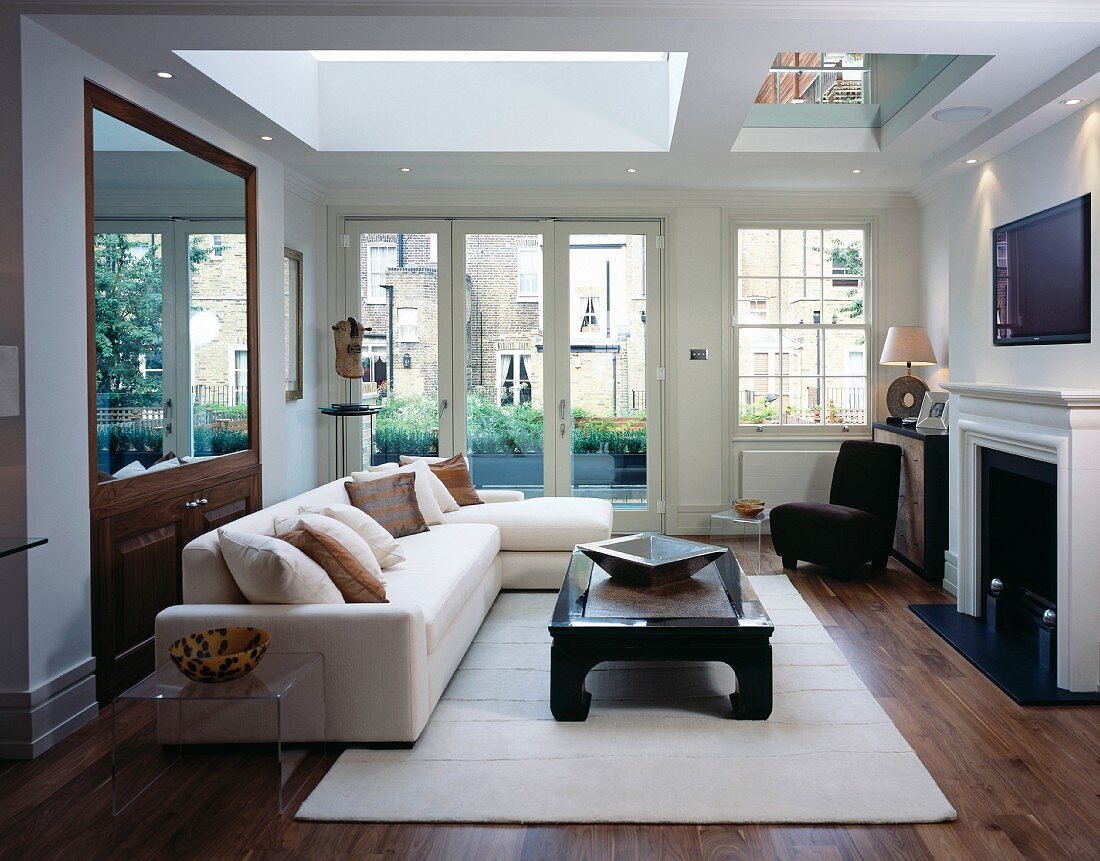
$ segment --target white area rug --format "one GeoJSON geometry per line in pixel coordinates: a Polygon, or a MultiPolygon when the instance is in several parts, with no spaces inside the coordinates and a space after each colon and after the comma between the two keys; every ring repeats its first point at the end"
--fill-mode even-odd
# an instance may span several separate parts
{"type": "Polygon", "coordinates": [[[303,820],[452,822],[885,823],[953,820],[956,811],[786,577],[769,575],[750,578],[774,622],[774,711],[764,722],[733,721],[728,695],[737,685],[729,667],[711,664],[601,664],[588,675],[587,686],[593,695],[590,717],[583,723],[556,723],[549,712],[549,620],[556,596],[544,593],[504,593],[499,597],[413,750],[347,749],[301,807],[296,817],[303,820]]]}

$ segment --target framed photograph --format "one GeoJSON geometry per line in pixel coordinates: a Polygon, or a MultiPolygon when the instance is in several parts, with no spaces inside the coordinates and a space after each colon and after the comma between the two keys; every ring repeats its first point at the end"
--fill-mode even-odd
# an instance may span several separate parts
{"type": "Polygon", "coordinates": [[[945,392],[936,392],[930,391],[925,394],[920,413],[915,427],[921,428],[947,430],[948,426],[949,395],[945,392]]]}
{"type": "Polygon", "coordinates": [[[303,398],[302,376],[303,372],[302,325],[303,299],[303,253],[284,247],[284,346],[285,392],[287,401],[303,398]]]}

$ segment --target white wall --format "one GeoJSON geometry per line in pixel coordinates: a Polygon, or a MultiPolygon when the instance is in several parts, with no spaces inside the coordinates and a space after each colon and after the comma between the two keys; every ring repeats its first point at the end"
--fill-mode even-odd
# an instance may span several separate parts
{"type": "Polygon", "coordinates": [[[303,399],[285,402],[286,437],[286,468],[285,495],[291,496],[317,486],[327,475],[328,443],[332,420],[318,413],[318,407],[327,403],[327,380],[323,373],[330,337],[326,282],[327,270],[325,211],[313,195],[288,182],[285,197],[285,246],[303,253],[303,399]]]}
{"type": "Polygon", "coordinates": [[[950,201],[946,192],[942,192],[919,209],[920,261],[919,268],[920,324],[926,327],[939,362],[939,366],[919,368],[919,372],[932,389],[939,390],[942,383],[948,381],[951,358],[949,350],[949,316],[948,312],[950,267],[950,201]]]}
{"type": "MultiPolygon", "coordinates": [[[[283,167],[265,155],[59,38],[35,22],[22,19],[23,252],[26,349],[27,532],[47,536],[51,543],[27,555],[26,639],[20,646],[27,664],[24,692],[39,689],[90,660],[90,531],[88,511],[87,350],[83,105],[84,80],[89,78],[257,166],[258,191],[261,454],[265,502],[284,498],[285,470],[282,322],[283,167]]],[[[7,603],[1,612],[20,614],[19,608],[7,603]]]]}
{"type": "MultiPolygon", "coordinates": [[[[921,208],[924,308],[927,322],[939,317],[945,304],[949,310],[950,380],[1041,387],[1100,388],[1100,301],[1092,304],[1093,340],[1091,344],[994,347],[992,341],[991,228],[1091,192],[1092,196],[1092,285],[1100,285],[1100,256],[1097,252],[1097,239],[1100,235],[1100,104],[1096,102],[993,159],[952,185],[946,195],[921,208]]],[[[952,576],[951,560],[959,551],[959,465],[957,435],[953,433],[951,454],[948,577],[952,576]]]]}
{"type": "Polygon", "coordinates": [[[1016,385],[1097,388],[1100,363],[1100,302],[1092,302],[1092,344],[1009,347],[996,347],[992,345],[991,230],[995,227],[1091,192],[1094,196],[1092,211],[1092,284],[1100,286],[1100,254],[1095,253],[1097,239],[1100,235],[1100,103],[1095,103],[987,163],[954,186],[950,195],[950,329],[953,382],[1011,383],[1016,385]]]}

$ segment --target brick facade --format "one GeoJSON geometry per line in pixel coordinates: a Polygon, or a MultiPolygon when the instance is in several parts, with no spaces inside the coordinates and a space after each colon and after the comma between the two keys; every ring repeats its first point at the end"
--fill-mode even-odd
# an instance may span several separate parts
{"type": "Polygon", "coordinates": [[[192,236],[192,243],[207,251],[206,259],[191,265],[190,286],[190,312],[192,317],[201,312],[213,312],[218,319],[217,335],[207,344],[193,344],[192,384],[195,388],[195,399],[200,402],[214,402],[229,405],[247,402],[247,357],[244,366],[244,373],[236,374],[234,367],[234,352],[247,346],[247,302],[246,243],[244,234],[197,234],[192,236]],[[214,242],[216,235],[221,240],[217,246],[214,242]]]}

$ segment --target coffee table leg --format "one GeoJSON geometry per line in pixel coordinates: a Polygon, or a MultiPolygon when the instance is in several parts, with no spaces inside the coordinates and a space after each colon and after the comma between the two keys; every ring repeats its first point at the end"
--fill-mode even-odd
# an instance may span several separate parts
{"type": "Polygon", "coordinates": [[[758,648],[741,650],[726,661],[736,673],[739,690],[730,696],[736,720],[765,720],[771,715],[773,703],[772,690],[772,668],[771,645],[758,648]]]}
{"type": "Polygon", "coordinates": [[[554,644],[551,649],[550,705],[553,716],[558,721],[584,721],[588,715],[592,696],[584,687],[584,679],[596,662],[574,655],[554,644]]]}

